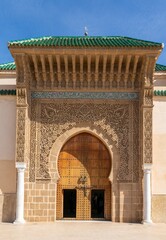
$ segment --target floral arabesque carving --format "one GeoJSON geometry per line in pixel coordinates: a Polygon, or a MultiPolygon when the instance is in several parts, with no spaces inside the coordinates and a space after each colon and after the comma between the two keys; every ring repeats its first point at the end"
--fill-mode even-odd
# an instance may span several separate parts
{"type": "MultiPolygon", "coordinates": [[[[129,117],[130,108],[131,104],[122,104],[109,102],[105,101],[99,102],[91,101],[87,102],[82,100],[70,101],[64,101],[48,102],[42,101],[38,101],[36,109],[37,109],[35,118],[38,123],[37,132],[37,138],[38,146],[36,156],[37,160],[36,167],[36,177],[39,179],[50,179],[49,168],[49,153],[52,146],[56,139],[63,133],[73,127],[79,126],[84,127],[89,126],[98,130],[98,132],[102,132],[104,138],[109,142],[113,141],[115,145],[119,152],[120,158],[119,169],[117,179],[120,181],[131,181],[131,172],[129,161],[129,144],[129,134],[129,129],[131,128],[132,124],[129,123],[133,120],[129,117]]],[[[34,155],[31,161],[35,161],[34,155]]],[[[35,136],[32,137],[33,133],[30,134],[33,139],[35,136]]]]}
{"type": "Polygon", "coordinates": [[[146,163],[152,163],[152,109],[150,108],[145,108],[147,109],[143,109],[143,123],[144,121],[143,128],[143,134],[144,132],[143,137],[143,162],[146,163]]]}
{"type": "Polygon", "coordinates": [[[24,162],[25,148],[25,125],[26,109],[24,108],[18,108],[17,111],[17,124],[16,141],[17,146],[16,149],[16,162],[24,162]]]}

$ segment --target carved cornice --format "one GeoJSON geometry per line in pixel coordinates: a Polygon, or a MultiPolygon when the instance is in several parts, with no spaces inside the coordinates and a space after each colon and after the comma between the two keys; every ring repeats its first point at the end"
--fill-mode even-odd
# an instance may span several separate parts
{"type": "Polygon", "coordinates": [[[113,51],[104,51],[102,52],[94,50],[95,51],[84,52],[81,54],[76,51],[69,53],[66,51],[62,51],[57,54],[51,54],[51,52],[47,54],[41,51],[41,54],[35,54],[35,52],[31,54],[17,55],[15,57],[17,68],[17,85],[23,86],[24,85],[29,86],[31,90],[40,89],[54,90],[59,89],[69,90],[80,89],[113,89],[127,89],[139,91],[142,86],[149,87],[152,85],[154,68],[155,66],[156,56],[146,55],[142,52],[141,54],[129,51],[122,51],[122,53],[113,51]]]}

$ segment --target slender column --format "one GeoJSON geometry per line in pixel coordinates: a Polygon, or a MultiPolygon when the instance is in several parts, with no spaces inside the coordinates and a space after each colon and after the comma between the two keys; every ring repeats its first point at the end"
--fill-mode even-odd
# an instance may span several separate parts
{"type": "Polygon", "coordinates": [[[148,224],[152,223],[151,216],[151,168],[152,164],[144,164],[143,166],[144,176],[143,193],[143,223],[146,224],[146,223],[148,224]]]}
{"type": "Polygon", "coordinates": [[[23,162],[16,162],[16,166],[18,174],[17,177],[17,193],[16,210],[16,220],[13,222],[16,224],[21,224],[25,223],[24,216],[24,172],[26,168],[26,164],[23,162]]]}

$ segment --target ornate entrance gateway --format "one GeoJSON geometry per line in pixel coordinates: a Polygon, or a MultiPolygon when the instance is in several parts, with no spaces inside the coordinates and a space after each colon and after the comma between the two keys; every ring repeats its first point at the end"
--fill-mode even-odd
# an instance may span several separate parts
{"type": "Polygon", "coordinates": [[[145,222],[151,222],[151,195],[150,170],[152,159],[152,119],[154,70],[157,58],[162,50],[161,44],[124,37],[47,37],[22,41],[14,41],[8,44],[16,63],[17,85],[16,157],[16,166],[18,170],[18,177],[16,222],[24,222],[24,214],[27,221],[53,221],[64,218],[79,219],[106,219],[118,222],[145,222]],[[144,169],[144,186],[142,186],[143,181],[142,164],[144,169]],[[25,186],[25,200],[23,192],[25,186]],[[99,139],[103,140],[103,144],[99,139]]]}
{"type": "Polygon", "coordinates": [[[88,133],[82,133],[75,136],[68,141],[63,147],[60,153],[58,161],[58,166],[60,177],[57,188],[57,219],[68,218],[75,218],[79,220],[98,219],[103,218],[109,220],[111,219],[111,186],[108,178],[111,168],[111,161],[110,156],[108,151],[104,145],[99,139],[92,135],[88,133]]]}

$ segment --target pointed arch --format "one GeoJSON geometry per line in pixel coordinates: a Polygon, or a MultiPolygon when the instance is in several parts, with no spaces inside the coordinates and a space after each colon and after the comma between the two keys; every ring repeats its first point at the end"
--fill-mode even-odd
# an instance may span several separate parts
{"type": "MultiPolygon", "coordinates": [[[[105,139],[103,138],[103,134],[98,132],[96,129],[90,129],[90,127],[73,127],[73,128],[68,130],[58,137],[55,141],[50,152],[49,158],[50,166],[50,172],[51,178],[53,182],[56,182],[60,177],[58,170],[58,159],[61,149],[68,140],[78,134],[86,132],[96,137],[104,144],[108,151],[110,155],[110,158],[112,161],[113,157],[113,148],[115,151],[115,147],[113,142],[112,140],[112,144],[108,143],[107,139],[105,139]]],[[[112,176],[112,171],[110,171],[109,177],[108,177],[111,182],[112,176]]],[[[117,156],[117,153],[116,154],[117,156]]]]}

